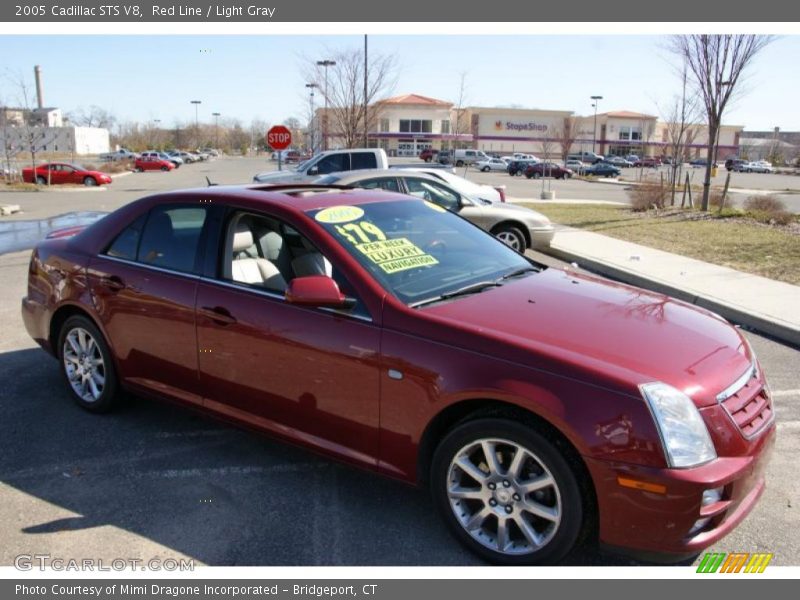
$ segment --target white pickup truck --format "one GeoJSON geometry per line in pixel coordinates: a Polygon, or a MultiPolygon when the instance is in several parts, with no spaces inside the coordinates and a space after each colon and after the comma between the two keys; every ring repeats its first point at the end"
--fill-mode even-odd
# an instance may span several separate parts
{"type": "Polygon", "coordinates": [[[137,154],[125,148],[121,148],[113,152],[106,153],[99,155],[99,159],[103,161],[133,160],[137,159],[137,154]]]}
{"type": "Polygon", "coordinates": [[[360,148],[352,149],[332,150],[323,152],[302,163],[290,169],[279,171],[271,171],[258,174],[254,176],[253,181],[259,183],[288,183],[309,182],[321,175],[337,172],[366,169],[388,169],[388,159],[384,149],[360,148]]]}

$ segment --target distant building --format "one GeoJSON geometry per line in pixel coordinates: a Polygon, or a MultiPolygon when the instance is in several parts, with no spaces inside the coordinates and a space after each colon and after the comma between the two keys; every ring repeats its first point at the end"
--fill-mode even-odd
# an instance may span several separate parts
{"type": "Polygon", "coordinates": [[[5,154],[5,149],[9,148],[14,153],[20,152],[29,153],[32,140],[37,152],[60,153],[73,153],[77,155],[88,155],[108,152],[110,147],[110,135],[108,130],[103,128],[73,126],[65,122],[62,112],[59,108],[46,108],[29,110],[21,108],[1,107],[0,115],[0,153],[5,154]]]}
{"type": "MultiPolygon", "coordinates": [[[[457,110],[453,103],[417,94],[406,94],[377,102],[370,107],[373,124],[368,134],[368,145],[384,148],[390,155],[415,156],[425,148],[469,147],[502,154],[517,152],[531,153],[541,157],[561,157],[563,146],[568,145],[571,153],[593,150],[599,154],[622,155],[660,156],[669,154],[668,126],[655,116],[631,111],[612,111],[584,116],[561,110],[470,106],[457,110]]],[[[332,109],[327,129],[324,109],[318,109],[310,128],[321,139],[327,133],[328,149],[346,145],[343,137],[336,132],[332,109]]],[[[718,140],[720,160],[738,153],[742,126],[722,125],[718,140]]],[[[705,158],[708,133],[706,125],[691,126],[686,147],[686,159],[705,158]]]]}

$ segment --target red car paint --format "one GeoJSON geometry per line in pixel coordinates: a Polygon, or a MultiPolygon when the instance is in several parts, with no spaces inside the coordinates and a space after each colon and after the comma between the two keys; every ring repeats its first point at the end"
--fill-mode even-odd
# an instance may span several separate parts
{"type": "MultiPolygon", "coordinates": [[[[183,403],[409,483],[424,483],[430,454],[449,415],[493,403],[517,406],[552,424],[575,449],[588,472],[598,508],[600,542],[631,549],[681,555],[701,550],[728,533],[753,507],[764,488],[764,472],[776,430],[771,419],[753,436],[747,439],[727,413],[733,406],[715,397],[750,367],[754,358],[738,330],[711,313],[658,294],[554,268],[489,291],[421,309],[411,309],[386,292],[305,210],[399,199],[394,193],[357,190],[295,196],[253,188],[209,188],[155,195],[127,205],[73,237],[42,241],[33,252],[22,314],[28,333],[44,348],[53,353],[54,327],[67,311],[79,310],[93,319],[110,344],[125,388],[183,403]],[[162,204],[188,204],[266,212],[306,235],[349,279],[370,316],[360,320],[215,281],[220,234],[210,234],[205,265],[197,275],[177,274],[107,257],[102,252],[127,224],[162,204]],[[689,469],[668,469],[657,428],[637,386],[657,379],[686,392],[701,410],[719,458],[689,469]],[[619,485],[620,476],[665,486],[664,495],[619,485]],[[723,500],[701,508],[704,490],[724,486],[723,500]],[[711,527],[692,537],[687,533],[700,516],[713,516],[711,527]],[[402,380],[390,377],[390,369],[404,372],[402,380]]],[[[769,403],[761,369],[731,403],[760,395],[769,403]]],[[[294,294],[332,296],[329,288],[312,283],[294,294]]]]}
{"type": "Polygon", "coordinates": [[[138,157],[135,161],[134,166],[135,170],[140,172],[149,170],[172,171],[175,167],[174,163],[151,156],[147,156],[145,157],[138,157]]]}
{"type": "Polygon", "coordinates": [[[103,185],[112,183],[112,177],[104,172],[84,169],[76,165],[65,163],[47,163],[36,166],[35,170],[31,167],[23,168],[22,173],[23,181],[30,183],[38,182],[45,184],[67,184],[90,185],[103,185]]]}

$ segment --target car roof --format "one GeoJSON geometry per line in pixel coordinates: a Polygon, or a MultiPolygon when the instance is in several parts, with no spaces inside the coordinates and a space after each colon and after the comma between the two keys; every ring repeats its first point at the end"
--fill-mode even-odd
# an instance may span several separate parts
{"type": "Polygon", "coordinates": [[[182,190],[156,195],[165,197],[165,201],[171,201],[178,197],[185,195],[197,196],[202,195],[204,199],[214,203],[223,204],[237,200],[243,200],[266,206],[280,206],[291,211],[300,213],[321,208],[342,205],[361,205],[371,203],[414,199],[406,195],[379,190],[350,189],[336,185],[319,185],[313,184],[256,184],[215,186],[182,190]]]}
{"type": "Polygon", "coordinates": [[[337,176],[339,185],[347,185],[348,182],[354,182],[359,181],[368,177],[396,177],[399,175],[409,176],[410,172],[414,177],[418,177],[434,181],[441,183],[441,180],[432,176],[427,173],[419,171],[415,169],[398,169],[365,169],[332,173],[329,175],[337,176]]]}

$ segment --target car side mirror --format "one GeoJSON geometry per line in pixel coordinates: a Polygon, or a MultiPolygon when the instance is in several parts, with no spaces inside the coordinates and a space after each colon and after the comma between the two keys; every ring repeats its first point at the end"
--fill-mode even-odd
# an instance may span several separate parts
{"type": "Polygon", "coordinates": [[[306,306],[337,308],[352,308],[355,304],[355,299],[348,297],[341,293],[337,284],[332,278],[325,275],[309,275],[294,278],[290,282],[285,293],[285,298],[288,303],[306,306]]]}

